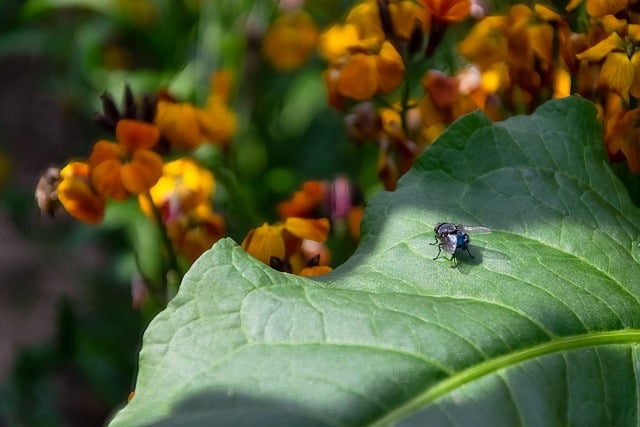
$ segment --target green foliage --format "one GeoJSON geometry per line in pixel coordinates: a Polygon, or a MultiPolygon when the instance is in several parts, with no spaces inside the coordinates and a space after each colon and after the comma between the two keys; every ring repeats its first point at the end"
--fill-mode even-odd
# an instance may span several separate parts
{"type": "Polygon", "coordinates": [[[640,247],[640,213],[606,164],[594,107],[589,102],[576,98],[546,103],[531,116],[519,116],[494,125],[480,113],[469,114],[452,125],[400,182],[396,191],[375,196],[367,206],[361,243],[355,255],[329,275],[313,280],[279,273],[251,258],[229,239],[221,240],[192,267],[171,304],[152,321],[144,337],[135,397],[113,420],[110,426],[281,425],[291,424],[350,425],[631,425],[638,422],[637,344],[640,339],[640,247]],[[461,253],[457,270],[445,259],[434,260],[433,224],[443,221],[492,227],[493,234],[471,235],[473,258],[461,253]]]}

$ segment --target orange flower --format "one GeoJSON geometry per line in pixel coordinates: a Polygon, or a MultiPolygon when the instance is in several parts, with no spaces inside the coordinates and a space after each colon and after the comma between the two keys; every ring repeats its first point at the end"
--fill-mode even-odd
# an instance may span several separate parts
{"type": "MultiPolygon", "coordinates": [[[[378,94],[387,93],[396,89],[403,80],[405,68],[401,56],[389,41],[383,41],[378,52],[359,51],[351,55],[347,55],[333,62],[325,73],[325,79],[328,89],[330,102],[335,107],[340,109],[341,99],[343,97],[359,100],[367,100],[378,94]]],[[[324,51],[332,52],[332,44],[339,44],[331,41],[325,41],[329,45],[324,51]]]]}
{"type": "Polygon", "coordinates": [[[117,143],[101,140],[95,144],[89,160],[91,172],[91,180],[97,192],[103,196],[119,200],[125,199],[131,194],[137,194],[148,190],[156,183],[162,173],[162,159],[158,154],[150,150],[158,141],[159,135],[157,127],[146,123],[128,119],[124,119],[119,121],[116,127],[116,135],[117,143]]]}
{"type": "Polygon", "coordinates": [[[278,205],[278,211],[282,219],[293,217],[304,218],[319,218],[329,216],[332,222],[339,230],[344,228],[339,224],[345,223],[353,239],[357,241],[359,237],[359,223],[362,211],[362,196],[358,187],[347,178],[343,176],[338,176],[332,181],[308,181],[303,184],[301,191],[296,191],[291,199],[278,205]]]}
{"type": "Polygon", "coordinates": [[[626,158],[629,169],[634,173],[640,173],[640,108],[637,108],[625,111],[623,98],[611,92],[606,97],[601,115],[604,120],[605,127],[604,138],[610,160],[613,161],[621,159],[622,157],[626,158]]]}
{"type": "Polygon", "coordinates": [[[93,224],[100,223],[103,219],[105,207],[105,201],[94,189],[91,184],[88,163],[75,161],[66,165],[60,172],[60,180],[57,186],[57,197],[69,214],[82,221],[93,224]]]}
{"type": "Polygon", "coordinates": [[[315,48],[318,37],[318,31],[310,15],[303,11],[295,11],[280,16],[273,22],[267,31],[263,40],[262,51],[266,59],[276,68],[282,70],[291,70],[301,67],[309,58],[315,48]]]}
{"type": "Polygon", "coordinates": [[[196,107],[188,103],[179,103],[166,99],[160,98],[157,104],[156,117],[155,121],[163,137],[167,139],[172,146],[185,149],[192,149],[197,147],[202,143],[204,138],[200,129],[196,115],[196,107]]]}
{"type": "Polygon", "coordinates": [[[204,252],[210,248],[218,240],[224,235],[224,222],[221,216],[213,211],[209,204],[200,204],[175,220],[167,224],[167,228],[168,234],[178,252],[182,254],[191,264],[204,252]]]}
{"type": "Polygon", "coordinates": [[[421,2],[430,13],[432,18],[447,23],[452,23],[459,22],[469,16],[471,9],[471,0],[420,0],[421,2]]]}
{"type": "Polygon", "coordinates": [[[232,86],[232,76],[230,72],[226,70],[222,70],[212,74],[210,81],[210,90],[204,109],[197,109],[196,112],[198,123],[201,129],[206,142],[222,145],[228,144],[235,132],[237,125],[237,119],[235,113],[227,107],[230,98],[232,86]]]}
{"type": "Polygon", "coordinates": [[[536,4],[533,9],[523,4],[517,4],[510,8],[507,16],[488,16],[474,26],[467,36],[458,46],[459,52],[480,67],[484,81],[486,72],[491,71],[491,78],[496,82],[490,86],[504,90],[506,103],[521,102],[529,103],[534,100],[540,100],[555,94],[559,96],[569,91],[566,86],[566,71],[569,66],[563,58],[572,56],[566,54],[567,47],[572,45],[571,38],[571,31],[568,24],[561,15],[546,7],[536,4]]]}
{"type": "MultiPolygon", "coordinates": [[[[475,98],[470,94],[479,89],[472,90],[466,88],[466,92],[461,90],[461,84],[465,80],[454,77],[447,76],[440,72],[432,70],[425,74],[422,81],[425,91],[425,96],[418,106],[424,124],[431,142],[433,142],[446,127],[456,119],[462,115],[472,111],[481,106],[476,104],[475,98]]],[[[484,102],[484,98],[480,97],[478,102],[484,102]]]]}
{"type": "MultiPolygon", "coordinates": [[[[386,36],[392,38],[394,42],[398,41],[407,42],[410,38],[417,25],[423,33],[428,30],[430,22],[427,10],[417,3],[409,0],[387,2],[387,12],[390,19],[391,33],[386,36]]],[[[359,37],[362,39],[375,40],[375,43],[379,45],[385,38],[380,17],[380,6],[376,0],[366,0],[353,7],[346,19],[346,23],[352,25],[358,29],[359,37]]]]}
{"type": "Polygon", "coordinates": [[[628,4],[628,0],[610,0],[606,1],[600,0],[587,0],[586,4],[586,8],[587,12],[591,17],[596,18],[601,18],[607,15],[611,15],[615,14],[620,11],[627,8],[628,4]]]}
{"type": "Polygon", "coordinates": [[[329,221],[325,218],[317,219],[287,218],[284,222],[273,225],[264,224],[260,227],[250,230],[242,244],[242,248],[257,259],[266,264],[272,266],[280,262],[283,271],[290,269],[295,274],[299,274],[305,266],[296,261],[303,255],[302,246],[305,239],[321,243],[326,240],[329,229],[329,221]]]}
{"type": "Polygon", "coordinates": [[[319,45],[320,54],[329,61],[329,69],[323,74],[327,88],[329,101],[334,108],[342,109],[344,98],[359,100],[367,100],[378,94],[384,94],[396,90],[404,79],[405,67],[403,60],[396,47],[407,44],[415,31],[426,31],[429,21],[424,9],[414,2],[408,1],[398,1],[390,2],[385,10],[389,20],[388,27],[383,31],[378,3],[374,0],[367,0],[354,7],[349,14],[344,25],[334,25],[321,35],[319,45]],[[386,35],[389,39],[385,38],[385,31],[393,33],[386,35]]]}
{"type": "Polygon", "coordinates": [[[206,142],[222,145],[226,145],[236,131],[236,115],[228,109],[227,103],[230,92],[231,78],[228,72],[220,71],[212,75],[210,86],[211,90],[204,110],[187,103],[179,103],[166,96],[158,101],[155,121],[162,136],[168,140],[172,146],[185,149],[193,149],[206,142]]]}
{"type": "Polygon", "coordinates": [[[322,181],[308,181],[304,183],[301,191],[296,191],[291,200],[283,202],[278,205],[278,211],[282,219],[290,217],[297,217],[312,218],[320,209],[325,200],[327,193],[327,183],[322,181]]]}

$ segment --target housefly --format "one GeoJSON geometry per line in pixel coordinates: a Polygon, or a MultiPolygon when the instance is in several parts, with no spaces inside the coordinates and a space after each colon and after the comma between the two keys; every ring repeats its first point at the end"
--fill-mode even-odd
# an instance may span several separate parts
{"type": "Polygon", "coordinates": [[[469,252],[469,232],[474,233],[491,233],[490,229],[485,227],[467,226],[459,224],[455,225],[451,223],[439,223],[434,226],[435,240],[431,245],[437,245],[439,250],[437,255],[434,260],[439,258],[442,250],[450,254],[453,268],[457,267],[456,250],[465,250],[471,258],[475,257],[469,252]]]}

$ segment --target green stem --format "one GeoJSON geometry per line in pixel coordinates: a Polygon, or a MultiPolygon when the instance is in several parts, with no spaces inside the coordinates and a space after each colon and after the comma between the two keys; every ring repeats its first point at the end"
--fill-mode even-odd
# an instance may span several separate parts
{"type": "Polygon", "coordinates": [[[165,295],[165,305],[168,300],[169,280],[171,280],[171,285],[175,285],[180,282],[182,275],[179,268],[177,256],[163,220],[162,214],[159,208],[155,204],[148,190],[144,195],[147,199],[153,213],[154,218],[159,228],[161,240],[166,252],[165,267],[162,279],[163,295],[165,295]]]}
{"type": "Polygon", "coordinates": [[[139,253],[134,249],[133,253],[136,266],[141,279],[144,283],[147,292],[147,296],[152,300],[154,304],[160,307],[164,307],[166,305],[166,301],[165,292],[161,289],[157,288],[152,280],[144,274],[140,259],[139,253]]]}

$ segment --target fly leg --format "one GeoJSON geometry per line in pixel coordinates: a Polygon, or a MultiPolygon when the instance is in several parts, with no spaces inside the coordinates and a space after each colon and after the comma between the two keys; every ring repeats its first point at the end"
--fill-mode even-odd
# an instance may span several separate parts
{"type": "Polygon", "coordinates": [[[467,252],[468,254],[471,258],[475,258],[471,253],[469,250],[468,246],[464,248],[467,252]]]}
{"type": "MultiPolygon", "coordinates": [[[[434,260],[438,259],[440,256],[442,249],[442,244],[438,244],[438,253],[436,257],[432,259],[434,260]]],[[[436,244],[434,243],[430,244],[432,245],[436,244]]]]}

